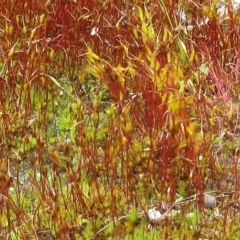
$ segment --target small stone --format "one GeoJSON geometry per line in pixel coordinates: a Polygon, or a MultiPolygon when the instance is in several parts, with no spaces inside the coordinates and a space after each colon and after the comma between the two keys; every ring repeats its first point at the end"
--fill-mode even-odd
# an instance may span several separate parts
{"type": "Polygon", "coordinates": [[[148,210],[148,215],[149,221],[154,223],[155,222],[159,222],[161,220],[162,216],[161,212],[157,210],[156,209],[155,207],[148,210]]]}
{"type": "Polygon", "coordinates": [[[217,202],[215,197],[209,194],[205,193],[204,194],[204,207],[207,208],[212,208],[216,207],[217,202]]]}

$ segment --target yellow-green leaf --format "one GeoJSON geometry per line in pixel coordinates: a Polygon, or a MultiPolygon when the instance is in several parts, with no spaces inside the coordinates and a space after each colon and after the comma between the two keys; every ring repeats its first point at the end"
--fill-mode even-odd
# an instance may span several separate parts
{"type": "Polygon", "coordinates": [[[135,223],[137,221],[138,217],[138,210],[135,206],[133,209],[131,209],[128,215],[128,220],[129,218],[130,222],[135,223]]]}
{"type": "Polygon", "coordinates": [[[125,127],[126,132],[130,132],[133,128],[133,126],[131,122],[130,121],[126,123],[126,129],[125,127]]]}
{"type": "Polygon", "coordinates": [[[144,20],[144,16],[143,11],[141,7],[138,7],[138,12],[140,20],[143,21],[144,20]]]}
{"type": "Polygon", "coordinates": [[[91,48],[87,46],[87,51],[88,49],[87,56],[88,59],[91,63],[95,63],[95,60],[100,60],[99,56],[94,53],[91,49],[91,48]]]}
{"type": "Polygon", "coordinates": [[[195,132],[196,127],[196,123],[190,123],[189,126],[186,127],[186,129],[189,135],[192,136],[195,132]]]}

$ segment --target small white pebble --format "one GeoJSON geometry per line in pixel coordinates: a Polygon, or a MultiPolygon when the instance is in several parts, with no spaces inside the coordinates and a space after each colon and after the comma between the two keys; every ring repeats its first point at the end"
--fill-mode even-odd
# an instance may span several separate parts
{"type": "Polygon", "coordinates": [[[148,212],[148,217],[150,222],[156,222],[160,220],[162,216],[163,215],[159,212],[161,211],[156,210],[155,206],[154,208],[149,209],[148,212]]]}
{"type": "Polygon", "coordinates": [[[98,27],[93,27],[90,34],[90,35],[94,36],[92,35],[97,35],[98,31],[99,31],[98,27]]]}

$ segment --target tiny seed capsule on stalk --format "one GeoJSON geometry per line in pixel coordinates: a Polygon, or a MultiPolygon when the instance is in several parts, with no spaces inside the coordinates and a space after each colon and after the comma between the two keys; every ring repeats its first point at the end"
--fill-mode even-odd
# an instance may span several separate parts
{"type": "Polygon", "coordinates": [[[30,39],[33,39],[35,35],[36,31],[36,28],[31,31],[30,39]]]}
{"type": "Polygon", "coordinates": [[[50,55],[50,59],[53,59],[55,55],[55,53],[54,49],[51,49],[50,52],[49,57],[50,55]]]}
{"type": "Polygon", "coordinates": [[[25,25],[24,24],[22,31],[25,35],[27,31],[27,29],[25,25]]]}
{"type": "Polygon", "coordinates": [[[12,57],[12,56],[14,52],[14,48],[11,48],[8,54],[8,57],[12,57]]]}
{"type": "Polygon", "coordinates": [[[39,22],[42,23],[43,23],[45,16],[45,14],[42,14],[39,18],[39,22]]]}

